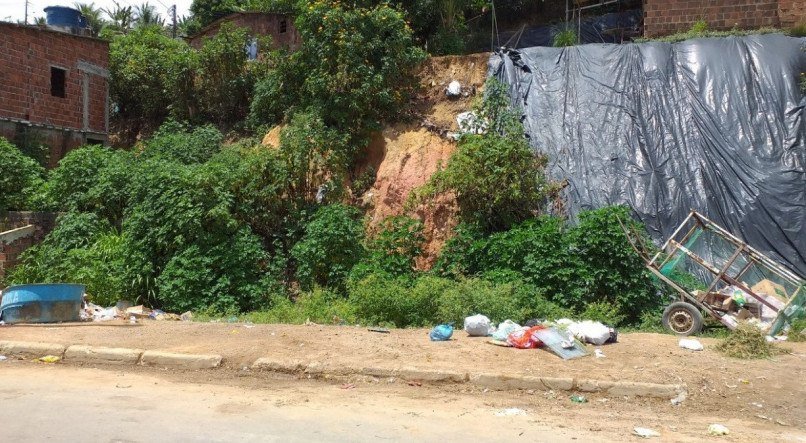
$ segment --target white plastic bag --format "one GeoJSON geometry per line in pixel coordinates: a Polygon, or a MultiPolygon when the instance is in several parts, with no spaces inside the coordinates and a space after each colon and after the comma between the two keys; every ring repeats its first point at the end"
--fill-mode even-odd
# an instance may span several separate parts
{"type": "Polygon", "coordinates": [[[467,317],[464,319],[464,329],[470,336],[481,337],[490,335],[491,329],[490,319],[484,315],[479,314],[467,317]]]}
{"type": "Polygon", "coordinates": [[[581,341],[596,345],[601,345],[607,342],[610,337],[610,328],[601,323],[588,320],[568,325],[567,330],[577,337],[581,341]]]}
{"type": "Polygon", "coordinates": [[[446,89],[446,95],[450,97],[456,97],[460,95],[461,95],[461,85],[457,80],[456,82],[455,80],[450,83],[446,89]]]}
{"type": "Polygon", "coordinates": [[[682,338],[679,342],[679,346],[682,348],[691,350],[696,351],[701,351],[704,349],[702,344],[698,340],[694,339],[690,339],[682,338]]]}
{"type": "Polygon", "coordinates": [[[492,335],[492,339],[499,341],[506,341],[509,335],[510,334],[515,331],[521,329],[521,326],[511,320],[507,320],[501,323],[500,323],[496,331],[492,335]]]}

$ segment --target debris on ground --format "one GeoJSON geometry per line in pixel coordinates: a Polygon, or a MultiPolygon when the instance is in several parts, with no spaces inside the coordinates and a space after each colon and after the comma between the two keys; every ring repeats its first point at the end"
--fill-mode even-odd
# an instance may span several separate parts
{"type": "Polygon", "coordinates": [[[6,359],[8,358],[4,355],[0,355],[0,361],[8,360],[6,359]]]}
{"type": "Polygon", "coordinates": [[[478,337],[484,337],[489,335],[494,331],[489,318],[483,315],[479,314],[467,317],[464,319],[464,331],[468,333],[469,336],[478,337]]]}
{"type": "Polygon", "coordinates": [[[606,356],[603,351],[599,348],[596,348],[594,352],[595,357],[598,358],[605,358],[606,356]]]}
{"type": "Polygon", "coordinates": [[[727,435],[730,433],[729,432],[728,428],[723,425],[719,424],[711,424],[708,428],[708,434],[714,436],[718,436],[727,435]]]}
{"type": "Polygon", "coordinates": [[[679,342],[679,347],[690,350],[695,351],[702,351],[704,348],[702,344],[698,340],[691,338],[682,338],[679,342]]]}
{"type": "Polygon", "coordinates": [[[445,91],[447,96],[450,97],[459,97],[461,94],[461,83],[455,80],[450,82],[445,91]]]}
{"type": "Polygon", "coordinates": [[[450,339],[453,333],[453,326],[450,324],[442,324],[434,327],[429,335],[431,341],[446,341],[450,339]]]}
{"type": "Polygon", "coordinates": [[[500,417],[507,416],[523,416],[528,415],[526,411],[522,409],[512,407],[514,408],[507,408],[496,412],[495,415],[500,417]]]}
{"type": "Polygon", "coordinates": [[[754,359],[767,358],[778,354],[783,351],[772,343],[767,341],[766,337],[763,331],[756,326],[748,322],[739,322],[736,328],[731,332],[729,336],[716,346],[717,350],[730,357],[745,359],[754,359]]]}
{"type": "Polygon", "coordinates": [[[506,320],[500,323],[496,329],[492,334],[492,339],[496,341],[502,342],[506,342],[508,336],[513,332],[517,330],[521,329],[521,326],[511,320],[506,320]]]}
{"type": "Polygon", "coordinates": [[[577,322],[572,321],[568,319],[562,319],[555,322],[559,325],[564,327],[581,341],[587,343],[599,346],[609,342],[615,342],[617,339],[617,333],[614,328],[611,328],[599,322],[588,320],[577,322]]]}
{"type": "Polygon", "coordinates": [[[682,391],[678,393],[678,395],[670,400],[671,404],[677,406],[681,404],[686,400],[687,396],[687,392],[686,391],[682,391]]]}
{"type": "Polygon", "coordinates": [[[567,332],[564,335],[554,328],[538,329],[533,334],[535,338],[547,346],[551,351],[565,360],[586,356],[588,354],[583,345],[567,332]]]}
{"type": "Polygon", "coordinates": [[[640,437],[644,438],[659,437],[660,433],[654,430],[649,428],[639,427],[635,427],[633,431],[634,434],[640,437]]]}
{"type": "Polygon", "coordinates": [[[60,361],[62,357],[51,355],[47,355],[36,359],[39,361],[45,363],[56,363],[60,361]]]}
{"type": "Polygon", "coordinates": [[[506,342],[511,346],[520,349],[529,349],[538,347],[543,344],[537,339],[534,333],[545,328],[543,325],[539,325],[529,328],[522,328],[514,331],[507,337],[506,342]]]}
{"type": "Polygon", "coordinates": [[[192,321],[193,317],[193,315],[191,311],[186,311],[180,315],[180,320],[183,321],[192,321]]]}
{"type": "Polygon", "coordinates": [[[570,398],[571,402],[579,404],[586,403],[588,402],[588,400],[585,396],[579,395],[571,395],[570,398]]]}

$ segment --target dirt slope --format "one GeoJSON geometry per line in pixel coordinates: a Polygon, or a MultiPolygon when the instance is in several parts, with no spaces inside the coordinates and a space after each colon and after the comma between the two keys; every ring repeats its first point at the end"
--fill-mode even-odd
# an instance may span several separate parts
{"type": "Polygon", "coordinates": [[[465,56],[432,57],[424,63],[420,75],[421,89],[413,104],[415,122],[394,124],[385,127],[381,133],[375,135],[367,150],[364,161],[356,168],[362,172],[371,166],[377,173],[374,185],[360,198],[367,208],[371,231],[386,217],[405,214],[419,219],[424,223],[426,242],[423,255],[418,262],[419,268],[430,268],[456,223],[457,206],[453,197],[449,195],[440,196],[428,205],[421,205],[408,211],[404,210],[405,203],[412,190],[424,185],[435,171],[446,163],[456,148],[456,143],[446,135],[457,130],[456,114],[470,110],[474,101],[483,88],[489,53],[465,56]],[[459,81],[462,86],[462,96],[449,99],[445,93],[446,86],[454,80],[459,81]]]}

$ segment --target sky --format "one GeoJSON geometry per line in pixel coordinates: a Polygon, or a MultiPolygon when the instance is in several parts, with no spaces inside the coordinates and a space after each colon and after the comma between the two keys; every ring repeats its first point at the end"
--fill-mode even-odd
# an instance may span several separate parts
{"type": "MultiPolygon", "coordinates": [[[[25,14],[25,0],[0,0],[0,21],[10,21],[12,22],[23,21],[25,14]]],[[[48,6],[73,6],[74,1],[58,0],[29,0],[28,13],[28,22],[32,23],[35,18],[45,16],[43,9],[48,6]]],[[[167,8],[176,3],[177,9],[177,18],[185,15],[189,15],[189,8],[192,0],[149,0],[149,3],[155,6],[157,12],[167,19],[168,15],[167,8]]],[[[103,8],[114,8],[114,0],[84,0],[83,3],[94,3],[96,7],[103,8]]],[[[134,6],[142,3],[146,0],[116,0],[123,6],[134,6]]]]}

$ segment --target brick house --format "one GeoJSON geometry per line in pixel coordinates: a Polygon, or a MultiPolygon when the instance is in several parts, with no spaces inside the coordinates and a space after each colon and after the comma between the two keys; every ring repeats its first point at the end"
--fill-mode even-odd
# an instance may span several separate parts
{"type": "Polygon", "coordinates": [[[103,40],[69,33],[45,27],[31,26],[0,22],[0,135],[19,144],[44,144],[50,148],[50,165],[54,166],[70,149],[89,143],[106,143],[108,130],[109,90],[108,69],[109,43],[103,40]]]}
{"type": "Polygon", "coordinates": [[[696,21],[705,20],[711,30],[729,30],[735,27],[741,29],[754,29],[762,27],[787,27],[806,22],[806,1],[802,0],[644,0],[644,35],[649,38],[688,30],[696,21]]]}
{"type": "Polygon", "coordinates": [[[194,35],[187,38],[188,43],[196,49],[201,48],[204,40],[216,35],[223,23],[231,23],[237,27],[250,29],[252,36],[270,36],[275,48],[283,48],[294,51],[301,46],[301,38],[293,23],[293,17],[287,14],[255,12],[236,12],[214,21],[194,35]]]}

